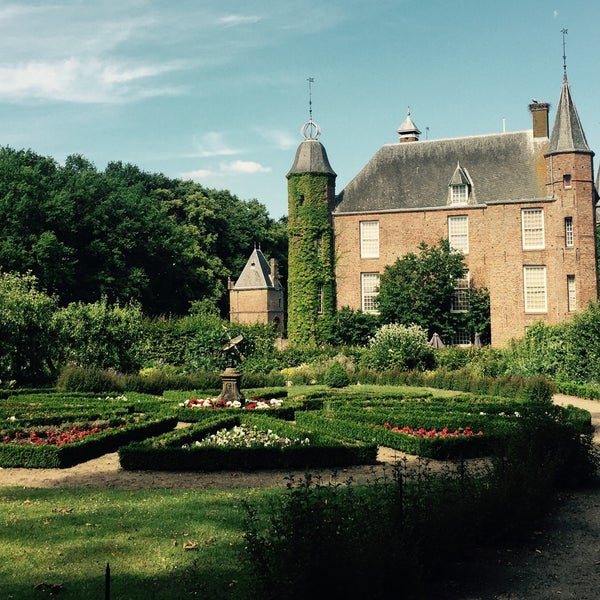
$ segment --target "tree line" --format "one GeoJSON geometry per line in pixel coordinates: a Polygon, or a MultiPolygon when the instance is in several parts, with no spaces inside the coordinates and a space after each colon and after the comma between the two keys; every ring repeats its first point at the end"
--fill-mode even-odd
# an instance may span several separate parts
{"type": "Polygon", "coordinates": [[[148,173],[131,164],[111,161],[102,172],[82,155],[70,155],[62,166],[53,158],[41,156],[30,150],[17,150],[5,147],[0,149],[0,269],[5,272],[30,273],[36,277],[41,287],[65,306],[73,302],[96,302],[104,298],[110,303],[138,302],[146,315],[186,314],[193,303],[202,303],[225,314],[227,305],[226,289],[227,277],[237,279],[255,243],[259,244],[266,254],[277,259],[283,274],[287,261],[287,236],[285,219],[274,220],[257,199],[241,200],[227,191],[208,189],[195,182],[170,178],[162,174],[148,173]]]}

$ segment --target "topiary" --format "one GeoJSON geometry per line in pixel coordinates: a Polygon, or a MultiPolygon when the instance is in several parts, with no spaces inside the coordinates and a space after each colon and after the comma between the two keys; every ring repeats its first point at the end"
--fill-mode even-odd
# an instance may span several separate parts
{"type": "Polygon", "coordinates": [[[344,367],[338,362],[334,362],[326,371],[323,379],[325,384],[329,387],[336,388],[340,388],[348,386],[350,382],[350,379],[348,374],[344,367]]]}

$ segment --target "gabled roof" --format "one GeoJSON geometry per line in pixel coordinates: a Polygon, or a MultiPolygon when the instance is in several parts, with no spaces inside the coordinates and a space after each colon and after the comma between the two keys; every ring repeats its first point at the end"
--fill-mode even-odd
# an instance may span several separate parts
{"type": "Polygon", "coordinates": [[[336,198],[336,213],[363,212],[440,207],[447,206],[449,183],[456,174],[457,164],[461,166],[461,174],[467,174],[475,201],[480,204],[521,201],[546,197],[544,157],[548,142],[547,138],[534,138],[532,131],[518,132],[384,145],[336,198]]]}
{"type": "Polygon", "coordinates": [[[261,250],[255,248],[247,262],[240,276],[234,285],[234,289],[271,289],[278,290],[282,289],[280,282],[275,278],[271,276],[271,269],[269,264],[261,250]]]}
{"type": "Polygon", "coordinates": [[[558,105],[547,154],[549,155],[567,152],[592,153],[588,145],[571,93],[566,75],[565,75],[562,86],[560,99],[558,105]]]}

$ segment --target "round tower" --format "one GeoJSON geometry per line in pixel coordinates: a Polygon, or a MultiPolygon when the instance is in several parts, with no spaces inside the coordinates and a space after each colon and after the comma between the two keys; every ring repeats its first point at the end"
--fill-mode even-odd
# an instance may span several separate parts
{"type": "Polygon", "coordinates": [[[304,139],[298,147],[293,165],[287,175],[288,183],[288,338],[291,345],[316,346],[322,337],[323,331],[330,323],[335,311],[334,237],[331,213],[334,209],[336,174],[331,167],[324,146],[319,142],[320,128],[310,118],[301,131],[304,139]]]}

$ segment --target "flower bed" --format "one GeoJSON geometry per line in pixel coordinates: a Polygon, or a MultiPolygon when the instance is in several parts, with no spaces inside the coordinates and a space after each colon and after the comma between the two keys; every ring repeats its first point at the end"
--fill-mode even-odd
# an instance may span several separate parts
{"type": "Polygon", "coordinates": [[[172,417],[157,417],[149,416],[132,418],[129,422],[96,426],[66,424],[60,427],[5,431],[0,434],[0,467],[51,468],[65,468],[117,450],[121,446],[134,441],[157,435],[170,430],[176,426],[177,420],[172,417]]]}
{"type": "Polygon", "coordinates": [[[463,437],[469,437],[475,435],[480,436],[484,433],[480,430],[475,434],[470,427],[452,430],[446,427],[439,430],[420,428],[416,429],[406,426],[400,428],[397,426],[391,426],[389,422],[385,422],[383,427],[393,432],[399,433],[410,436],[424,438],[436,438],[463,437]]]}
{"type": "Polygon", "coordinates": [[[263,469],[337,467],[359,464],[372,464],[376,462],[377,449],[375,444],[352,441],[345,442],[318,432],[310,432],[291,423],[262,414],[247,414],[239,416],[227,416],[221,412],[190,427],[120,448],[119,455],[122,468],[131,470],[200,471],[233,470],[254,470],[263,469]]]}
{"type": "Polygon", "coordinates": [[[282,407],[284,401],[278,398],[273,398],[269,400],[262,399],[258,397],[254,397],[243,405],[238,401],[224,401],[218,398],[208,398],[200,399],[194,398],[188,399],[178,405],[181,407],[190,408],[216,409],[235,408],[247,410],[265,410],[282,407]]]}

